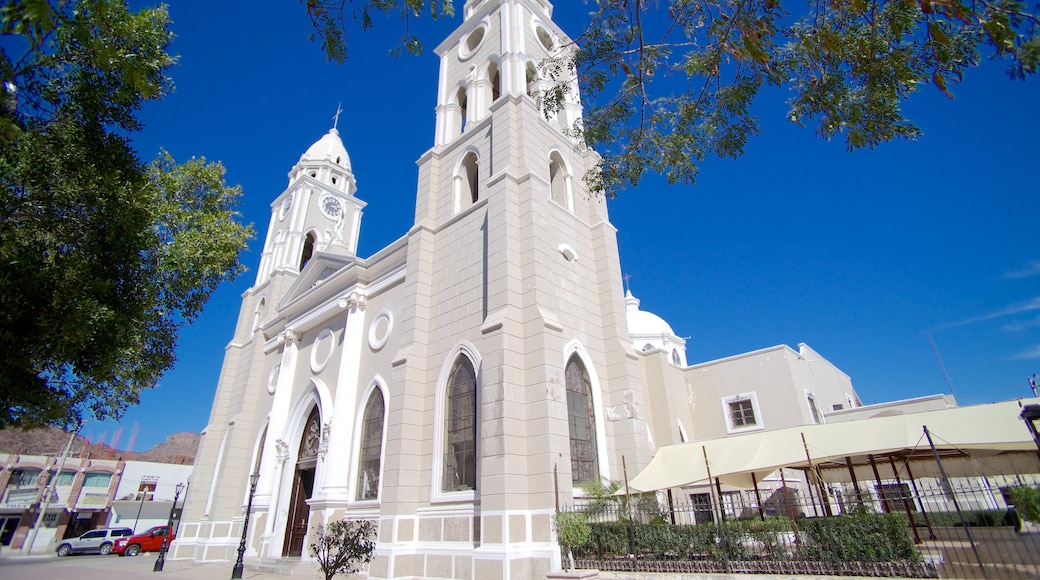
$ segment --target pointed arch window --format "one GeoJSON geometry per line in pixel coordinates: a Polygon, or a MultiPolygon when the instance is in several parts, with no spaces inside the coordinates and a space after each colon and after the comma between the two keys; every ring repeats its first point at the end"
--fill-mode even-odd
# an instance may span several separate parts
{"type": "Polygon", "coordinates": [[[378,498],[381,464],[385,409],[384,399],[380,388],[374,388],[369,398],[364,414],[361,429],[357,489],[357,500],[372,500],[378,498]]]}
{"type": "Polygon", "coordinates": [[[569,177],[567,173],[566,165],[559,151],[553,151],[549,157],[549,166],[550,196],[552,200],[561,206],[573,212],[573,205],[569,189],[569,177]]]}
{"type": "Polygon", "coordinates": [[[456,99],[459,109],[459,131],[460,133],[464,131],[466,126],[468,112],[466,107],[468,106],[466,88],[461,86],[456,93],[456,99]]]}
{"type": "Polygon", "coordinates": [[[464,157],[455,176],[455,190],[454,213],[457,213],[471,206],[479,200],[479,169],[478,158],[475,152],[470,151],[464,157]]]}
{"type": "Polygon", "coordinates": [[[491,102],[497,101],[501,95],[501,77],[498,63],[493,62],[488,65],[488,73],[487,78],[489,79],[491,87],[491,102]]]}
{"type": "Polygon", "coordinates": [[[565,374],[571,459],[572,481],[576,484],[587,481],[599,481],[598,457],[596,443],[595,415],[591,393],[591,384],[588,373],[577,355],[570,357],[565,369],[565,374]]]}
{"type": "Polygon", "coordinates": [[[306,264],[311,259],[313,255],[316,238],[313,232],[307,234],[304,243],[299,268],[302,271],[306,264]]]}
{"type": "Polygon", "coordinates": [[[526,91],[528,96],[535,98],[538,89],[537,86],[538,74],[534,64],[529,62],[526,67],[526,91]]]}
{"type": "Polygon", "coordinates": [[[442,490],[446,492],[475,490],[476,484],[477,399],[476,375],[472,362],[465,356],[459,356],[453,367],[448,379],[446,403],[442,490]]]}

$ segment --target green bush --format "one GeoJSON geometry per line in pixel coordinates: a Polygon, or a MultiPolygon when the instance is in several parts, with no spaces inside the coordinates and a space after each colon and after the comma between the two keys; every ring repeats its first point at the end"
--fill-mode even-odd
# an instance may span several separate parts
{"type": "MultiPolygon", "coordinates": [[[[1007,510],[990,509],[992,510],[963,510],[961,513],[967,526],[980,527],[1014,526],[1013,518],[1009,518],[1007,510]]],[[[959,527],[963,525],[960,516],[956,510],[946,512],[928,512],[928,523],[936,527],[959,527]]],[[[914,521],[916,526],[925,526],[926,522],[922,514],[914,512],[914,521]]]]}
{"type": "Polygon", "coordinates": [[[1029,521],[1036,522],[1040,522],[1040,488],[1036,487],[1016,487],[1007,491],[1015,509],[1021,517],[1029,521]]]}
{"type": "Polygon", "coordinates": [[[919,561],[919,555],[910,536],[907,518],[902,513],[849,515],[833,518],[815,518],[799,520],[799,526],[805,533],[807,541],[801,555],[806,559],[869,562],[919,561]]]}
{"type": "MultiPolygon", "coordinates": [[[[799,519],[796,523],[786,518],[770,518],[765,521],[753,520],[728,521],[720,526],[710,523],[694,525],[636,524],[631,527],[639,557],[653,559],[714,559],[741,560],[755,558],[774,560],[831,560],[877,562],[892,561],[919,561],[919,555],[910,536],[906,517],[901,514],[860,514],[828,518],[799,519]],[[797,546],[793,541],[796,537],[800,539],[797,546]],[[721,527],[722,539],[717,535],[721,527]]],[[[577,558],[612,558],[625,557],[631,553],[629,537],[630,529],[626,523],[592,523],[589,541],[573,549],[577,558]]]]}

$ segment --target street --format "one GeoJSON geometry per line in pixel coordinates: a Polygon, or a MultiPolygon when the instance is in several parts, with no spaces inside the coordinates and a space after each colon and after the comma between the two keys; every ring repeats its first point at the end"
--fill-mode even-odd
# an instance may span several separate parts
{"type": "MultiPolygon", "coordinates": [[[[163,572],[153,572],[156,554],[147,554],[131,558],[112,555],[77,555],[61,558],[52,555],[27,557],[5,550],[0,556],[0,577],[4,580],[125,580],[150,578],[216,580],[227,580],[231,578],[233,563],[229,562],[206,563],[201,565],[186,561],[165,560],[163,572]]],[[[287,577],[254,571],[247,568],[243,574],[243,580],[283,580],[287,577]]],[[[316,569],[314,578],[320,576],[316,569]]]]}

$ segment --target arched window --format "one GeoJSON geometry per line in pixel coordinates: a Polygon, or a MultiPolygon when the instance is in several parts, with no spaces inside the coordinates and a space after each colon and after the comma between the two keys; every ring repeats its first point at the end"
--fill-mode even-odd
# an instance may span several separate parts
{"type": "Polygon", "coordinates": [[[572,206],[569,199],[567,183],[566,167],[561,155],[558,151],[553,151],[549,157],[549,166],[550,196],[553,201],[562,206],[570,210],[572,206]]]}
{"type": "Polygon", "coordinates": [[[642,349],[643,352],[647,352],[653,350],[654,348],[655,347],[651,344],[647,342],[642,349]]]}
{"type": "Polygon", "coordinates": [[[313,255],[316,238],[313,232],[309,232],[306,236],[303,247],[303,251],[301,257],[299,269],[302,270],[313,255]]]}
{"type": "Polygon", "coordinates": [[[526,91],[528,96],[535,98],[537,91],[537,86],[538,74],[534,64],[529,62],[526,68],[526,91]]]}
{"type": "Polygon", "coordinates": [[[460,133],[465,130],[467,119],[467,102],[466,87],[460,87],[456,94],[456,98],[459,108],[460,120],[459,129],[460,133]]]}
{"type": "Polygon", "coordinates": [[[255,332],[259,328],[261,321],[261,317],[264,311],[266,303],[266,297],[261,297],[254,311],[253,321],[252,326],[252,331],[255,332]]]}
{"type": "Polygon", "coordinates": [[[455,189],[454,212],[457,213],[469,207],[478,201],[479,197],[479,171],[478,158],[475,152],[470,151],[465,156],[459,167],[458,172],[455,177],[455,189]]]}
{"type": "Polygon", "coordinates": [[[449,376],[446,399],[444,460],[442,490],[448,492],[474,490],[476,486],[476,447],[477,423],[476,374],[471,361],[465,356],[459,356],[455,363],[449,376]]]}
{"type": "Polygon", "coordinates": [[[491,86],[491,102],[493,102],[501,96],[501,78],[498,63],[493,62],[489,64],[487,78],[489,79],[491,86]]]}
{"type": "Polygon", "coordinates": [[[679,353],[677,349],[673,349],[671,355],[672,360],[672,364],[676,366],[681,366],[681,361],[679,353]]]}
{"type": "Polygon", "coordinates": [[[357,500],[369,500],[378,498],[381,463],[382,444],[384,424],[384,401],[383,396],[379,388],[375,388],[370,396],[363,416],[362,429],[360,441],[357,489],[357,500]]]}
{"type": "Polygon", "coordinates": [[[577,356],[572,356],[566,365],[565,373],[571,459],[572,481],[576,484],[587,481],[599,481],[599,474],[596,441],[595,415],[591,393],[591,383],[587,371],[577,356]]]}

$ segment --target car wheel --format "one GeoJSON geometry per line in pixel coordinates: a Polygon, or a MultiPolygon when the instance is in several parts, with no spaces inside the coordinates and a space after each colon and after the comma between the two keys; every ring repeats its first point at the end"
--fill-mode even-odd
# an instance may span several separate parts
{"type": "Polygon", "coordinates": [[[112,545],[113,544],[107,543],[100,545],[99,553],[102,555],[107,555],[111,553],[112,549],[112,545]]]}
{"type": "Polygon", "coordinates": [[[138,545],[131,545],[126,547],[123,553],[129,557],[133,557],[139,554],[141,550],[138,545]]]}
{"type": "Polygon", "coordinates": [[[62,544],[57,550],[57,555],[61,557],[68,556],[71,551],[71,547],[67,544],[62,544]]]}

